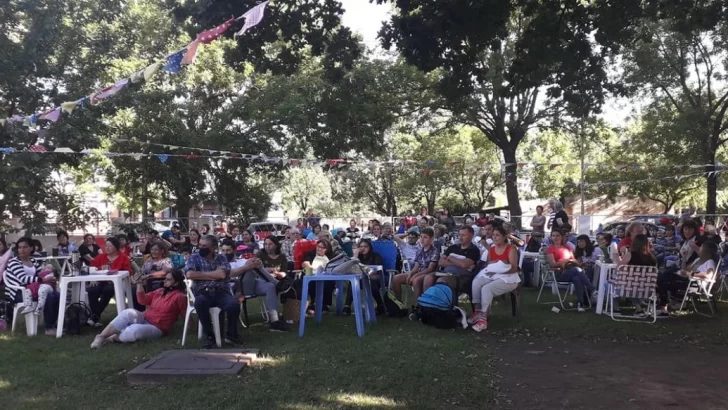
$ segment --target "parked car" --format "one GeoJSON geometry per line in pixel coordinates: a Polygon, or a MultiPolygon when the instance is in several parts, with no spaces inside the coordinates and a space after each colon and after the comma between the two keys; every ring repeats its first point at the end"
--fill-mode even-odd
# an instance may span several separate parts
{"type": "Polygon", "coordinates": [[[175,224],[181,227],[182,230],[185,231],[187,230],[185,225],[181,223],[178,219],[159,219],[154,221],[152,225],[153,229],[159,232],[160,234],[166,231],[171,229],[171,227],[175,224]]]}
{"type": "Polygon", "coordinates": [[[253,233],[254,239],[262,245],[262,242],[269,236],[273,235],[279,239],[283,238],[282,231],[289,226],[285,223],[281,222],[266,221],[261,222],[255,222],[250,224],[248,228],[253,233]]]}
{"type": "MultiPolygon", "coordinates": [[[[626,230],[627,225],[633,221],[631,220],[629,221],[624,221],[610,222],[602,225],[603,232],[609,232],[616,235],[617,230],[621,228],[626,230]]],[[[648,222],[645,222],[641,220],[633,220],[636,221],[642,222],[646,229],[648,233],[648,237],[657,237],[659,232],[664,232],[664,226],[663,226],[648,222]]]]}

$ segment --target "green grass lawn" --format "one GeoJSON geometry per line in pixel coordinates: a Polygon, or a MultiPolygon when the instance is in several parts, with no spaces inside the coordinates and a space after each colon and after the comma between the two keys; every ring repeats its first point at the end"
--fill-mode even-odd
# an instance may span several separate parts
{"type": "MultiPolygon", "coordinates": [[[[535,343],[550,339],[603,340],[656,341],[709,340],[716,343],[725,343],[725,317],[707,319],[693,315],[659,322],[655,325],[616,323],[606,317],[570,312],[552,313],[548,305],[535,305],[535,291],[525,290],[523,300],[523,315],[520,322],[510,316],[510,303],[501,301],[494,308],[488,333],[437,330],[405,319],[382,318],[376,325],[368,326],[365,338],[356,337],[353,317],[325,316],[321,326],[309,321],[305,337],[299,339],[296,332],[271,334],[261,323],[241,332],[248,347],[260,348],[262,357],[255,365],[246,369],[236,378],[208,379],[192,383],[140,387],[127,385],[125,372],[162,351],[180,348],[181,320],[172,335],[161,340],[130,345],[108,345],[98,351],[88,349],[94,335],[89,328],[82,336],[65,336],[60,340],[50,337],[0,334],[0,401],[3,409],[40,409],[224,408],[309,409],[338,408],[402,408],[425,409],[493,407],[499,398],[497,377],[488,344],[530,339],[535,343]]],[[[199,348],[196,337],[188,338],[189,348],[199,348]]],[[[258,311],[252,301],[248,311],[258,311]]],[[[106,313],[115,312],[112,305],[106,313]]]]}

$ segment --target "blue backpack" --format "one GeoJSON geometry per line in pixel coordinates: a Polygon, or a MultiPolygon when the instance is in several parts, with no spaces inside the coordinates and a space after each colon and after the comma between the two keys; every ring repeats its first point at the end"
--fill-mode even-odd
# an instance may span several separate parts
{"type": "Polygon", "coordinates": [[[418,299],[418,306],[422,308],[432,309],[442,311],[448,311],[452,309],[454,305],[454,298],[452,289],[447,284],[435,284],[424,292],[418,299]]]}
{"type": "Polygon", "coordinates": [[[437,328],[444,329],[463,328],[467,327],[466,321],[465,312],[454,306],[454,294],[450,287],[444,284],[436,284],[429,288],[418,299],[418,305],[414,311],[418,319],[424,324],[433,326],[437,328]]]}

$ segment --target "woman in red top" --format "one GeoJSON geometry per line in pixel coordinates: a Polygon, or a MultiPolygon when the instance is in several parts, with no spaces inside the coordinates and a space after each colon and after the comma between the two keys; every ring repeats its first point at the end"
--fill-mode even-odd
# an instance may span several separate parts
{"type": "Polygon", "coordinates": [[[557,272],[557,280],[567,282],[573,282],[578,300],[577,309],[578,312],[585,312],[585,307],[588,303],[588,296],[586,292],[594,298],[596,298],[596,292],[595,288],[581,267],[581,263],[576,259],[572,251],[564,243],[564,236],[559,230],[552,230],[551,237],[552,244],[546,249],[546,257],[551,268],[557,272]]]}
{"type": "Polygon", "coordinates": [[[473,313],[468,322],[477,333],[487,328],[487,317],[488,311],[494,297],[511,292],[517,288],[520,281],[518,273],[518,255],[515,247],[507,242],[507,232],[504,227],[498,226],[493,228],[492,238],[493,244],[488,250],[488,266],[500,262],[510,265],[510,269],[505,272],[498,273],[488,272],[487,268],[477,275],[472,284],[472,293],[473,313]]]}
{"type": "Polygon", "coordinates": [[[148,308],[143,313],[133,309],[126,309],[109,324],[93,341],[90,348],[100,348],[105,342],[115,342],[130,343],[141,340],[159,338],[170,332],[177,319],[186,312],[188,302],[185,292],[184,276],[181,271],[174,271],[167,274],[164,281],[164,287],[145,294],[142,283],[138,283],[136,290],[138,300],[148,308]]]}
{"type": "MultiPolygon", "coordinates": [[[[90,266],[95,267],[100,270],[115,271],[127,271],[132,276],[133,270],[130,258],[120,252],[121,246],[119,241],[116,237],[111,237],[106,239],[105,248],[105,252],[98,255],[91,261],[90,266]]],[[[113,282],[107,281],[93,283],[87,289],[89,305],[92,315],[89,321],[89,325],[99,327],[100,316],[108,305],[111,299],[115,294],[113,282]]]]}
{"type": "Polygon", "coordinates": [[[132,251],[132,249],[130,245],[129,246],[128,237],[124,234],[118,234],[117,237],[120,243],[120,247],[119,252],[127,256],[127,257],[131,257],[132,251]]]}

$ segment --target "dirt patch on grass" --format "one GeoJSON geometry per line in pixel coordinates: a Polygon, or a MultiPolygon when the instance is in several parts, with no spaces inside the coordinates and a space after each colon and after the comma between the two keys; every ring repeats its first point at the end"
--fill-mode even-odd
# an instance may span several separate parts
{"type": "Polygon", "coordinates": [[[502,398],[507,406],[516,409],[661,409],[667,407],[683,408],[724,409],[728,406],[728,392],[725,388],[724,369],[728,368],[728,357],[720,352],[717,346],[702,347],[697,345],[659,343],[639,344],[600,342],[594,344],[584,340],[541,342],[507,342],[492,339],[489,344],[493,349],[496,367],[501,378],[502,398]]]}

